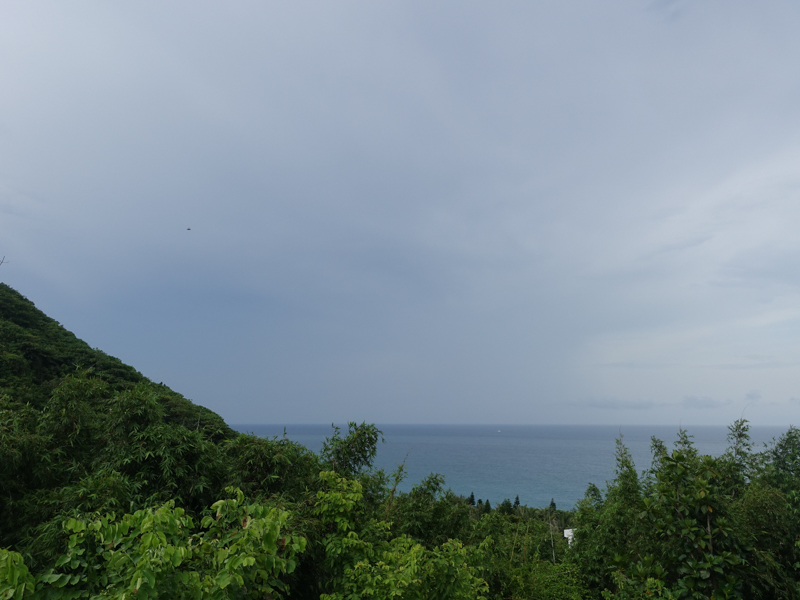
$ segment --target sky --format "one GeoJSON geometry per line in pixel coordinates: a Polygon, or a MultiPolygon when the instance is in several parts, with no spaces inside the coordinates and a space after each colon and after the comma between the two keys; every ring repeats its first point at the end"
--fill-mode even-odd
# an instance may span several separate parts
{"type": "Polygon", "coordinates": [[[0,278],[77,336],[222,415],[229,423],[457,423],[725,425],[742,416],[759,425],[800,425],[800,40],[800,3],[790,1],[666,0],[441,1],[237,2],[8,2],[0,6],[0,240],[0,278]]]}

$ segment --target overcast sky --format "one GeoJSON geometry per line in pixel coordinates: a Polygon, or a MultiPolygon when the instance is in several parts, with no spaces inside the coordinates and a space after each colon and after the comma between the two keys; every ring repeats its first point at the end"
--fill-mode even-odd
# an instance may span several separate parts
{"type": "Polygon", "coordinates": [[[756,424],[800,423],[800,173],[800,3],[788,0],[459,2],[162,2],[4,2],[0,8],[0,257],[0,277],[81,338],[222,415],[230,423],[601,423],[727,424],[742,414],[756,424]]]}

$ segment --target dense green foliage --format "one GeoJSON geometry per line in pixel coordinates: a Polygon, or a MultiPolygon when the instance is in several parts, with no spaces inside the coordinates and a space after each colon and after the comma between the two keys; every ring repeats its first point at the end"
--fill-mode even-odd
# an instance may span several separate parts
{"type": "Polygon", "coordinates": [[[653,438],[653,467],[639,477],[625,447],[618,442],[617,478],[609,484],[604,498],[596,488],[591,488],[577,510],[574,555],[595,598],[638,598],[647,596],[670,598],[709,598],[788,599],[800,597],[798,574],[800,527],[797,506],[800,472],[796,468],[800,454],[800,431],[792,428],[762,452],[753,452],[746,421],[739,420],[730,427],[728,452],[717,458],[698,454],[686,432],[681,433],[671,453],[661,441],[653,438]]]}
{"type": "Polygon", "coordinates": [[[77,339],[11,289],[0,285],[0,598],[293,598],[330,600],[412,598],[576,600],[582,598],[800,598],[797,574],[800,512],[800,431],[792,429],[762,452],[753,452],[744,420],[731,426],[729,452],[718,458],[699,455],[683,431],[671,452],[660,440],[653,440],[653,466],[639,474],[621,440],[617,444],[617,477],[603,491],[592,485],[576,511],[528,507],[507,498],[493,507],[488,500],[455,496],[434,473],[402,493],[403,466],[391,475],[371,467],[382,433],[372,425],[351,423],[345,433],[336,427],[318,455],[287,439],[266,439],[233,433],[219,417],[77,339]],[[571,549],[562,535],[567,526],[577,531],[571,549]]]}

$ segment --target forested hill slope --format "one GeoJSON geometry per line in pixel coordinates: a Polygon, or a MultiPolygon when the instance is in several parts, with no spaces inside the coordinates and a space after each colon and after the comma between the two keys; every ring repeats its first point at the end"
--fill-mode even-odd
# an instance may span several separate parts
{"type": "Polygon", "coordinates": [[[216,436],[231,437],[233,433],[220,416],[208,409],[194,404],[179,394],[160,384],[154,384],[132,367],[98,349],[94,349],[37,308],[32,302],[7,285],[0,282],[0,397],[7,396],[13,403],[21,405],[28,404],[40,410],[64,377],[79,370],[88,369],[93,376],[105,382],[109,395],[142,383],[149,383],[157,389],[160,401],[165,409],[165,420],[192,429],[200,429],[217,432],[216,436]]]}

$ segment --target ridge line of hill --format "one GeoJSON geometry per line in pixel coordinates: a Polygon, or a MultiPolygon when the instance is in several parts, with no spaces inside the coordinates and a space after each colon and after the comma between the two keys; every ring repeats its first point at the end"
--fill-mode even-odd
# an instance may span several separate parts
{"type": "Polygon", "coordinates": [[[41,410],[53,391],[66,376],[84,368],[105,383],[110,395],[140,384],[152,385],[165,411],[164,420],[191,429],[207,430],[216,438],[230,438],[237,435],[216,412],[194,403],[165,385],[154,383],[134,368],[98,349],[94,349],[36,307],[34,303],[6,284],[0,282],[0,398],[5,396],[18,404],[28,404],[41,410]]]}

